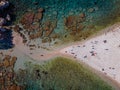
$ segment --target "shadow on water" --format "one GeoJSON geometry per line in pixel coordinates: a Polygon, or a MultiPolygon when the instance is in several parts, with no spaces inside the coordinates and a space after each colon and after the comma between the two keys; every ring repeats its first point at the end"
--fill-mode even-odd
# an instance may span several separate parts
{"type": "Polygon", "coordinates": [[[12,42],[13,38],[12,35],[12,31],[7,29],[0,28],[0,50],[4,50],[12,48],[14,46],[12,42]]]}
{"type": "Polygon", "coordinates": [[[10,16],[11,19],[10,21],[7,21],[6,26],[12,25],[13,23],[16,19],[15,11],[14,11],[15,10],[15,7],[14,4],[10,3],[9,7],[5,8],[2,12],[3,14],[2,15],[4,18],[7,16],[8,13],[10,16]],[[4,12],[4,13],[3,13],[4,12]]]}
{"type": "MultiPolygon", "coordinates": [[[[9,30],[4,28],[0,28],[0,50],[4,50],[8,49],[13,48],[14,44],[13,46],[12,40],[13,40],[12,34],[12,30],[9,30]]],[[[7,20],[4,26],[9,26],[13,24],[13,23],[16,19],[16,15],[14,13],[14,8],[15,8],[13,4],[11,2],[10,5],[7,7],[3,9],[0,9],[0,17],[4,18],[5,20],[8,14],[10,16],[10,20],[7,20]]]]}

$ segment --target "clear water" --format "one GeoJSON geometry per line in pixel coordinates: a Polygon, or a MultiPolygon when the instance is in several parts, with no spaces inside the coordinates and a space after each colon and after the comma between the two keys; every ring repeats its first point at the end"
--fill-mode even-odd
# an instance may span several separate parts
{"type": "MultiPolygon", "coordinates": [[[[16,11],[18,16],[22,15],[22,13],[24,13],[29,9],[36,10],[36,9],[41,7],[44,8],[45,12],[44,13],[43,21],[50,20],[57,20],[57,26],[54,31],[55,32],[60,34],[61,33],[65,33],[64,26],[64,21],[65,17],[66,17],[70,15],[77,15],[81,13],[85,13],[86,15],[86,21],[83,23],[88,24],[93,24],[106,25],[106,23],[109,23],[117,17],[119,17],[120,11],[120,0],[11,0],[9,1],[15,5],[15,13],[16,11]],[[91,13],[87,11],[91,8],[92,8],[96,9],[91,13]],[[35,5],[32,3],[37,2],[38,2],[38,5],[35,5]]],[[[10,38],[8,39],[0,40],[0,49],[5,48],[5,49],[11,47],[12,47],[12,45],[9,39],[12,39],[10,38]]],[[[11,37],[8,33],[6,34],[10,37],[11,37]]]]}
{"type": "Polygon", "coordinates": [[[64,21],[65,17],[69,16],[70,15],[77,15],[81,13],[85,13],[86,15],[86,24],[97,24],[102,25],[110,22],[110,20],[114,19],[114,18],[119,16],[120,12],[119,10],[120,8],[120,0],[9,0],[12,2],[16,5],[16,11],[20,14],[24,12],[28,9],[32,9],[35,10],[40,7],[44,8],[45,12],[44,13],[43,21],[48,20],[52,20],[56,19],[58,20],[57,27],[55,30],[55,32],[60,33],[65,33],[64,26],[64,21]],[[91,8],[92,8],[96,9],[91,13],[87,11],[91,8]],[[35,5],[32,3],[37,2],[38,2],[38,5],[35,5]],[[91,19],[92,17],[92,21],[91,19]],[[104,19],[104,23],[103,21],[104,19]]]}

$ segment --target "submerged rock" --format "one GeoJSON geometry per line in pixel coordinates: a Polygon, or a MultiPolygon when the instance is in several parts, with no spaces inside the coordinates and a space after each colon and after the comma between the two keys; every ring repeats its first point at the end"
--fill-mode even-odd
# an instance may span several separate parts
{"type": "Polygon", "coordinates": [[[93,8],[89,8],[88,11],[89,12],[91,13],[95,11],[95,9],[93,8]]]}
{"type": "Polygon", "coordinates": [[[70,16],[69,16],[66,18],[64,24],[65,22],[65,26],[72,36],[73,35],[79,34],[80,31],[84,29],[84,25],[82,24],[85,20],[85,15],[86,14],[82,13],[79,15],[74,16],[76,15],[72,16],[74,15],[70,16]]]}
{"type": "MultiPolygon", "coordinates": [[[[29,13],[25,13],[21,19],[20,22],[22,25],[29,25],[33,23],[34,18],[35,14],[34,12],[27,12],[29,13]]],[[[28,27],[29,27],[30,26],[28,26],[28,27]]]]}

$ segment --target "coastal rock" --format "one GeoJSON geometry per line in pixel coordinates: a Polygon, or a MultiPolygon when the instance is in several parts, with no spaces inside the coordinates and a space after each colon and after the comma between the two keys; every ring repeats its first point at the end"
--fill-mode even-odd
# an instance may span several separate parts
{"type": "Polygon", "coordinates": [[[65,20],[65,26],[69,28],[71,28],[73,25],[74,27],[74,25],[76,21],[76,17],[74,16],[68,16],[65,20]]]}
{"type": "Polygon", "coordinates": [[[4,59],[3,66],[5,67],[9,67],[10,64],[8,59],[4,59]]]}
{"type": "Polygon", "coordinates": [[[19,32],[20,28],[19,25],[15,25],[13,29],[14,29],[15,32],[19,32]]]}
{"type": "Polygon", "coordinates": [[[3,65],[4,64],[0,62],[0,69],[3,65]]]}
{"type": "MultiPolygon", "coordinates": [[[[38,12],[30,11],[24,14],[21,20],[20,19],[20,23],[21,23],[23,27],[23,31],[25,32],[24,35],[28,34],[29,39],[27,40],[27,38],[23,39],[24,41],[24,43],[28,41],[29,40],[32,40],[40,37],[44,34],[42,33],[43,31],[42,26],[44,26],[40,24],[42,23],[38,21],[42,21],[41,20],[43,16],[43,10],[44,12],[43,8],[40,8],[36,11],[38,12]]],[[[17,27],[16,29],[18,29],[17,27]]]]}
{"type": "Polygon", "coordinates": [[[59,38],[59,35],[57,34],[52,34],[51,37],[52,38],[54,39],[59,38]]]}
{"type": "Polygon", "coordinates": [[[85,16],[86,18],[85,13],[80,13],[79,17],[80,15],[80,18],[85,18],[85,16]]]}
{"type": "Polygon", "coordinates": [[[35,13],[31,11],[32,12],[28,12],[24,14],[20,21],[21,24],[24,25],[28,25],[32,24],[34,19],[35,13]]]}
{"type": "Polygon", "coordinates": [[[42,13],[37,13],[36,15],[35,13],[34,21],[40,21],[42,18],[42,13]]]}
{"type": "Polygon", "coordinates": [[[9,86],[7,90],[22,90],[20,86],[18,86],[15,84],[11,85],[10,88],[9,86]]]}
{"type": "Polygon", "coordinates": [[[44,27],[45,28],[43,28],[45,32],[45,36],[47,37],[51,35],[51,34],[54,30],[57,25],[57,21],[47,21],[46,23],[45,21],[44,27]]]}
{"type": "Polygon", "coordinates": [[[12,57],[9,55],[4,55],[6,56],[2,59],[4,60],[1,60],[1,64],[2,62],[3,64],[2,68],[0,68],[0,90],[24,90],[22,87],[16,84],[14,78],[16,77],[15,74],[13,67],[14,69],[14,65],[17,59],[18,58],[14,56],[12,57]],[[13,66],[11,69],[11,64],[13,66]]]}
{"type": "Polygon", "coordinates": [[[90,8],[89,10],[88,8],[88,12],[92,13],[92,11],[93,13],[95,9],[94,8],[90,8]]]}
{"type": "Polygon", "coordinates": [[[3,85],[4,85],[5,79],[2,77],[0,77],[0,84],[3,85]]]}
{"type": "Polygon", "coordinates": [[[84,29],[84,25],[81,23],[85,21],[85,14],[83,13],[79,14],[81,15],[72,16],[68,16],[65,20],[65,25],[67,28],[68,31],[69,29],[70,35],[75,35],[79,33],[80,31],[84,29]]]}
{"type": "Polygon", "coordinates": [[[29,39],[32,40],[38,38],[42,36],[42,32],[37,32],[39,33],[29,35],[29,39]]]}
{"type": "Polygon", "coordinates": [[[35,35],[34,34],[30,34],[32,35],[29,35],[29,38],[30,40],[35,39],[35,35]]]}
{"type": "Polygon", "coordinates": [[[10,66],[10,62],[9,61],[11,57],[8,55],[7,54],[3,60],[3,66],[7,68],[8,67],[10,66]]]}
{"type": "Polygon", "coordinates": [[[37,30],[39,27],[39,23],[35,24],[32,24],[30,27],[31,30],[37,30]]]}
{"type": "Polygon", "coordinates": [[[40,13],[41,13],[45,10],[43,8],[39,8],[38,11],[40,13]]]}
{"type": "Polygon", "coordinates": [[[15,56],[11,58],[10,62],[10,66],[14,66],[15,63],[17,59],[17,56],[16,58],[15,56]]]}

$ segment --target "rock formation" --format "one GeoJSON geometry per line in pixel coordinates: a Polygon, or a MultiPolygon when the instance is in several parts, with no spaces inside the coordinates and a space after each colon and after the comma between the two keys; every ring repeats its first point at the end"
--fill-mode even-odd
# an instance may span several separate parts
{"type": "Polygon", "coordinates": [[[8,55],[5,55],[3,59],[1,60],[0,61],[0,90],[25,90],[23,88],[15,83],[15,78],[14,65],[17,59],[18,58],[14,56],[12,57],[8,55]]]}
{"type": "Polygon", "coordinates": [[[84,25],[82,24],[85,20],[85,14],[83,13],[79,14],[81,15],[74,16],[76,15],[70,16],[69,15],[66,19],[65,17],[65,23],[64,21],[65,25],[65,26],[70,33],[71,35],[75,35],[79,33],[80,31],[84,29],[84,25]]]}

